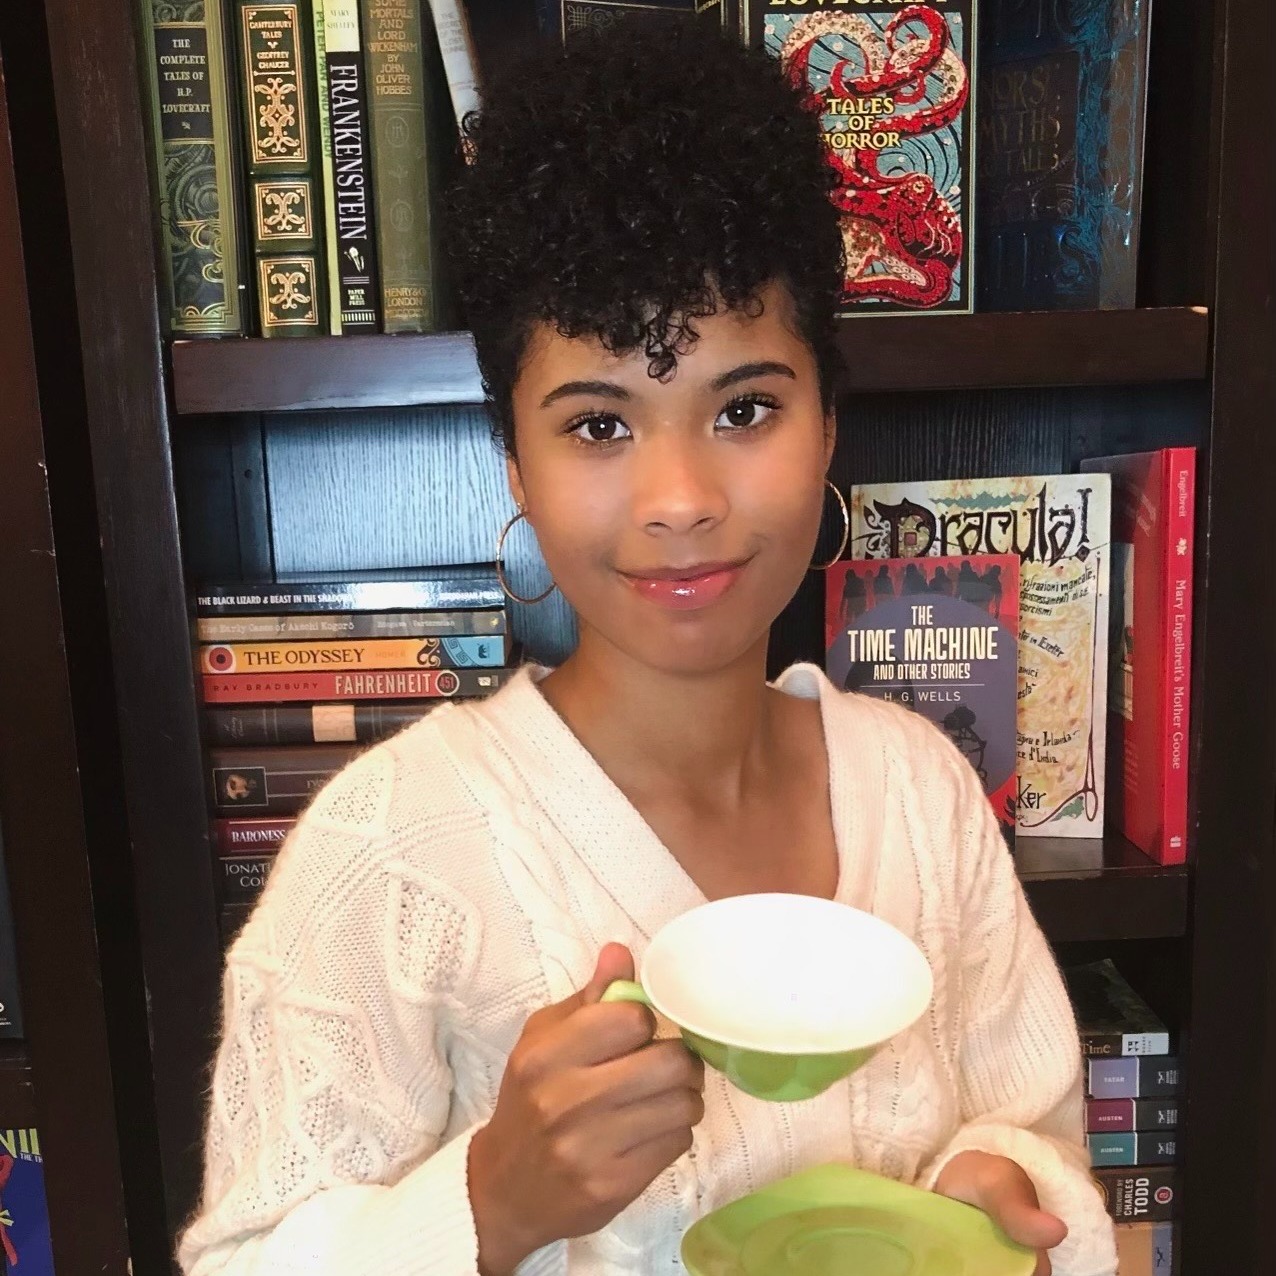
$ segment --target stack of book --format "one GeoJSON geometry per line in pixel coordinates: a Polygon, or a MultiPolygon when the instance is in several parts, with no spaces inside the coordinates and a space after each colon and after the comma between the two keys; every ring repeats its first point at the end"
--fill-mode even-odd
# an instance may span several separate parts
{"type": "Polygon", "coordinates": [[[1148,1276],[1172,1271],[1178,1188],[1178,1133],[1181,1069],[1172,1033],[1108,960],[1071,968],[1064,972],[1079,1022],[1086,1070],[1086,1128],[1093,1171],[1117,1226],[1120,1276],[1148,1276]]]}
{"type": "Polygon", "coordinates": [[[491,563],[450,566],[203,586],[195,596],[196,631],[217,867],[222,934],[231,935],[255,904],[278,848],[313,795],[362,748],[413,723],[444,699],[473,699],[490,695],[506,682],[516,668],[503,592],[491,563]]]}

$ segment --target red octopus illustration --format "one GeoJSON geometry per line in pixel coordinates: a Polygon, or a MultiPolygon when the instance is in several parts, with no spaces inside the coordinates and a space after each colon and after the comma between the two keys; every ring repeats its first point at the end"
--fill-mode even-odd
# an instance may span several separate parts
{"type": "MultiPolygon", "coordinates": [[[[2,1243],[7,1266],[17,1268],[19,1261],[19,1257],[10,1238],[8,1225],[0,1225],[0,1243],[2,1243]]],[[[8,1181],[14,1165],[14,1158],[6,1153],[0,1153],[0,1214],[3,1214],[2,1192],[8,1181]]]]}
{"type": "MultiPolygon", "coordinates": [[[[932,9],[913,4],[901,10],[882,32],[862,14],[814,14],[796,23],[781,47],[780,59],[792,81],[826,112],[828,103],[810,85],[810,57],[815,46],[829,35],[849,43],[857,57],[841,57],[829,72],[829,93],[843,99],[892,97],[894,110],[868,118],[865,133],[921,134],[946,127],[958,118],[967,101],[970,81],[965,65],[952,47],[946,21],[932,9]],[[926,80],[931,74],[939,79],[940,90],[933,102],[926,102],[926,80]]],[[[879,171],[878,152],[870,147],[829,150],[842,184],[834,199],[841,213],[847,265],[844,299],[873,297],[921,308],[933,306],[949,297],[953,274],[962,259],[963,236],[959,217],[928,175],[917,171],[890,176],[879,171]]]]}

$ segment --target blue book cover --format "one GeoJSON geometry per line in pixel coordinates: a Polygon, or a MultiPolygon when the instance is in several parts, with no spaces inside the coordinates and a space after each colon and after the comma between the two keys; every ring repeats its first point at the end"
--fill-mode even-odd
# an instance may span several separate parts
{"type": "Polygon", "coordinates": [[[1146,1098],[1168,1097],[1180,1094],[1181,1086],[1180,1062],[1176,1056],[1129,1056],[1123,1057],[1092,1058],[1086,1061],[1088,1082],[1086,1096],[1096,1099],[1146,1098]]]}
{"type": "Polygon", "coordinates": [[[1150,0],[1007,0],[985,11],[981,27],[981,75],[977,103],[978,134],[977,303],[980,310],[1022,310],[1131,307],[1135,304],[1150,0]]]}
{"type": "Polygon", "coordinates": [[[837,686],[901,704],[927,717],[943,730],[973,766],[1007,835],[1014,834],[1016,787],[1020,560],[1013,554],[841,561],[826,571],[826,672],[837,686]]]}
{"type": "Polygon", "coordinates": [[[16,1276],[53,1276],[54,1271],[48,1213],[45,1193],[43,1163],[37,1131],[33,1129],[0,1129],[0,1241],[3,1245],[4,1271],[14,1271],[16,1276]]]}

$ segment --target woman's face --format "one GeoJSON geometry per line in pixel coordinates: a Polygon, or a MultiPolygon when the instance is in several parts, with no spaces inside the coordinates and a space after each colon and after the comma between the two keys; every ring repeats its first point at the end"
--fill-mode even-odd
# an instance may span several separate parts
{"type": "Polygon", "coordinates": [[[566,339],[547,326],[533,335],[513,395],[518,461],[509,463],[510,488],[532,524],[554,581],[580,617],[583,644],[594,633],[641,664],[671,672],[692,673],[722,668],[758,645],[807,572],[818,532],[834,428],[822,411],[815,355],[793,329],[788,292],[776,284],[763,291],[760,316],[727,311],[696,322],[699,339],[664,384],[650,377],[645,353],[614,357],[592,338],[566,339]]]}

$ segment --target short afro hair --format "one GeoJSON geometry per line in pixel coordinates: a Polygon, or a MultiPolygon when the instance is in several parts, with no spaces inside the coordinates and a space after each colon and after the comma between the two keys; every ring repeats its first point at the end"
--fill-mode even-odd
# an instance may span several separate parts
{"type": "Polygon", "coordinates": [[[757,314],[761,289],[772,281],[785,284],[794,302],[796,328],[816,356],[826,408],[833,402],[840,365],[833,324],[841,293],[843,249],[831,193],[837,183],[822,140],[819,116],[790,85],[773,57],[749,48],[704,20],[625,18],[603,30],[574,33],[563,47],[541,45],[491,79],[479,114],[465,121],[471,161],[449,194],[447,237],[454,275],[494,415],[494,436],[515,456],[512,392],[534,326],[549,322],[566,338],[593,336],[615,355],[645,351],[652,377],[665,378],[696,339],[694,321],[724,307],[757,314]]]}

